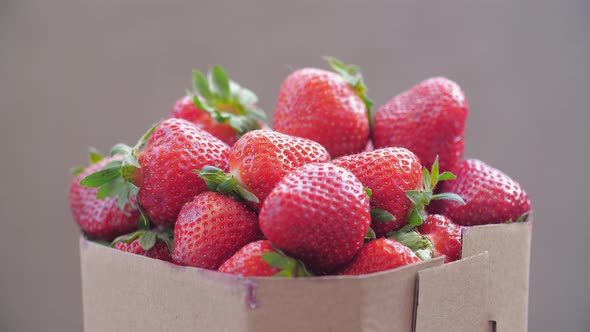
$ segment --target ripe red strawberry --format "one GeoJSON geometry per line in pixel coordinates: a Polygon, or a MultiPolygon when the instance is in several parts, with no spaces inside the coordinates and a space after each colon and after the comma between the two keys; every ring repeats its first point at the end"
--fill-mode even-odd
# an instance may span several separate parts
{"type": "Polygon", "coordinates": [[[220,265],[246,244],[258,240],[262,237],[258,224],[256,214],[239,201],[215,192],[205,192],[200,194],[182,208],[174,228],[174,243],[173,260],[176,264],[211,269],[218,269],[220,265]]]}
{"type": "Polygon", "coordinates": [[[272,246],[269,240],[261,240],[255,242],[249,243],[221,265],[218,271],[228,273],[240,275],[245,277],[256,276],[309,276],[311,275],[305,268],[301,262],[287,256],[272,246]]]}
{"type": "Polygon", "coordinates": [[[311,68],[307,68],[296,71],[289,75],[283,83],[280,89],[274,115],[273,128],[277,131],[287,134],[307,138],[317,142],[324,146],[333,158],[362,151],[366,146],[369,136],[370,126],[369,115],[371,103],[365,96],[366,88],[357,66],[346,66],[336,59],[327,58],[334,72],[311,68]]]}
{"type": "Polygon", "coordinates": [[[250,130],[261,129],[264,125],[265,113],[253,105],[259,100],[253,92],[240,86],[235,82],[229,79],[224,69],[216,65],[209,73],[208,78],[199,71],[193,71],[193,90],[198,94],[184,97],[177,101],[171,113],[171,117],[184,119],[194,123],[200,128],[207,131],[230,146],[234,144],[240,136],[250,130]]]}
{"type": "Polygon", "coordinates": [[[122,236],[114,240],[112,244],[112,247],[119,250],[147,257],[161,260],[171,262],[171,256],[172,240],[168,234],[147,230],[140,230],[136,232],[128,235],[122,236]]]}
{"type": "Polygon", "coordinates": [[[206,165],[215,165],[221,169],[227,170],[230,147],[210,134],[198,128],[193,124],[181,119],[169,119],[162,122],[154,131],[145,150],[139,154],[138,161],[140,167],[135,174],[135,182],[139,188],[138,201],[151,220],[158,225],[172,226],[176,220],[182,206],[200,193],[207,190],[205,182],[194,173],[194,169],[200,169],[206,165]]]}
{"type": "Polygon", "coordinates": [[[388,232],[398,230],[407,224],[412,203],[404,192],[408,190],[417,190],[423,187],[423,170],[417,157],[410,151],[404,148],[386,148],[347,156],[336,159],[333,163],[350,171],[372,192],[370,201],[371,207],[387,211],[396,219],[389,222],[376,219],[373,212],[372,228],[378,237],[383,236],[388,232]]]}
{"type": "Polygon", "coordinates": [[[107,197],[104,191],[100,192],[99,198],[96,197],[100,189],[93,187],[87,187],[79,184],[85,177],[100,170],[106,165],[119,158],[110,158],[102,159],[96,155],[93,156],[95,163],[78,173],[71,183],[69,191],[69,201],[72,214],[75,221],[85,233],[96,239],[110,241],[114,238],[122,234],[128,233],[137,229],[140,213],[137,207],[135,196],[131,196],[130,200],[120,206],[117,197],[107,197]]]}
{"type": "Polygon", "coordinates": [[[430,167],[438,154],[441,171],[451,170],[454,165],[462,159],[464,147],[464,128],[469,109],[467,100],[461,88],[455,83],[445,78],[438,77],[423,81],[409,90],[393,98],[376,112],[374,121],[373,142],[376,148],[392,146],[405,147],[417,155],[423,166],[430,167]]]}
{"type": "Polygon", "coordinates": [[[232,148],[229,159],[231,174],[235,180],[222,176],[221,171],[210,168],[210,172],[206,170],[199,173],[208,182],[210,189],[217,190],[216,184],[229,180],[235,184],[224,189],[224,193],[236,189],[244,189],[256,196],[257,200],[249,200],[248,204],[255,209],[258,210],[270,192],[285,175],[292,170],[305,164],[316,162],[326,162],[330,160],[328,152],[319,144],[310,140],[267,130],[257,130],[246,133],[232,148]]]}
{"type": "Polygon", "coordinates": [[[184,96],[177,101],[173,107],[170,117],[173,118],[181,118],[193,123],[198,127],[210,133],[221,140],[225,143],[231,146],[237,141],[238,137],[236,130],[231,127],[228,123],[220,123],[213,119],[211,115],[205,111],[197,107],[194,102],[194,96],[184,96]]]}
{"type": "Polygon", "coordinates": [[[259,221],[262,232],[271,242],[290,256],[300,259],[312,270],[319,273],[326,273],[349,261],[361,247],[370,225],[369,201],[362,183],[350,172],[340,167],[326,163],[311,163],[296,169],[285,176],[272,191],[263,204],[259,216],[259,221]]]}
{"type": "Polygon", "coordinates": [[[469,159],[461,162],[455,167],[454,171],[457,177],[456,181],[449,181],[444,183],[441,188],[444,191],[451,191],[461,196],[467,204],[460,205],[450,201],[441,201],[428,210],[447,216],[456,223],[464,226],[503,223],[509,221],[525,220],[531,209],[529,197],[519,184],[502,172],[476,159],[469,159]]]}
{"type": "Polygon", "coordinates": [[[430,240],[434,249],[433,251],[434,257],[445,256],[445,263],[448,263],[457,260],[461,258],[461,241],[462,229],[463,227],[455,224],[446,216],[434,214],[427,217],[423,224],[418,227],[419,232],[430,240]]]}
{"type": "Polygon", "coordinates": [[[407,265],[419,262],[420,260],[412,250],[396,241],[385,238],[381,238],[372,241],[362,247],[358,253],[350,263],[338,271],[338,274],[345,275],[357,275],[373,273],[388,270],[407,265]]]}

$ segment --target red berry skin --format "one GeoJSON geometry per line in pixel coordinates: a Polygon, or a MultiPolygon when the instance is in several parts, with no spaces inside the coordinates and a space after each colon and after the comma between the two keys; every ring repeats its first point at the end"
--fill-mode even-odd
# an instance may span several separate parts
{"type": "Polygon", "coordinates": [[[269,240],[260,240],[246,245],[221,265],[218,271],[228,273],[239,275],[246,277],[261,276],[272,276],[281,271],[280,269],[270,266],[261,256],[266,253],[276,252],[269,240]]]}
{"type": "Polygon", "coordinates": [[[360,275],[384,271],[411,264],[420,262],[420,260],[412,250],[398,242],[385,238],[379,238],[364,245],[352,261],[343,268],[339,270],[337,274],[344,275],[360,275]]]}
{"type": "Polygon", "coordinates": [[[186,120],[194,124],[199,128],[208,132],[230,146],[232,146],[237,141],[238,137],[237,133],[228,123],[222,124],[216,121],[205,111],[199,108],[194,104],[192,96],[184,96],[177,101],[173,107],[170,116],[172,118],[178,118],[186,120]]]}
{"type": "Polygon", "coordinates": [[[99,171],[109,162],[117,158],[106,158],[101,161],[88,167],[74,178],[70,186],[69,193],[69,199],[72,215],[75,221],[85,233],[97,239],[108,241],[112,240],[118,236],[134,231],[138,226],[138,222],[140,214],[135,197],[131,197],[130,201],[125,205],[125,212],[121,211],[117,202],[117,197],[111,197],[100,199],[96,198],[98,188],[91,188],[80,185],[80,181],[90,174],[99,171]]]}
{"type": "Polygon", "coordinates": [[[154,224],[172,227],[183,205],[191,200],[196,195],[207,190],[206,183],[193,170],[201,170],[203,166],[210,165],[216,166],[227,172],[230,147],[207,132],[197,128],[194,124],[182,119],[169,119],[162,122],[156,129],[150,138],[146,148],[139,156],[138,160],[141,167],[136,174],[136,181],[140,189],[138,195],[138,201],[154,224]]]}
{"type": "Polygon", "coordinates": [[[300,259],[309,268],[319,274],[327,273],[350,260],[362,246],[370,224],[369,202],[362,183],[349,171],[329,163],[313,163],[298,168],[285,176],[272,191],[265,201],[259,215],[259,221],[262,232],[272,243],[292,257],[300,259]]]}
{"type": "Polygon", "coordinates": [[[464,129],[469,110],[468,102],[461,88],[454,82],[442,77],[437,77],[423,81],[409,90],[393,98],[376,112],[374,122],[373,141],[375,148],[394,146],[407,148],[417,155],[423,166],[430,168],[437,155],[439,156],[439,166],[442,171],[449,171],[462,158],[464,149],[464,129]]]}
{"type": "Polygon", "coordinates": [[[283,83],[280,89],[274,115],[273,128],[277,131],[291,135],[307,138],[317,142],[324,146],[333,158],[363,151],[369,138],[369,124],[366,106],[360,97],[344,79],[338,74],[320,69],[306,68],[291,73],[283,83]]]}
{"type": "Polygon", "coordinates": [[[171,254],[169,249],[167,245],[161,240],[157,240],[155,245],[147,251],[146,251],[140,246],[138,238],[128,243],[120,242],[116,242],[113,247],[114,248],[122,251],[131,253],[147,257],[161,260],[171,262],[171,254]]]}
{"type": "Polygon", "coordinates": [[[465,226],[504,223],[510,220],[515,221],[522,215],[531,210],[531,204],[528,196],[521,186],[501,171],[492,167],[477,159],[468,159],[459,163],[452,172],[458,177],[452,181],[446,181],[442,183],[441,192],[451,192],[460,195],[466,202],[465,206],[450,200],[439,200],[429,211],[447,216],[456,223],[465,226]]]}
{"type": "Polygon", "coordinates": [[[423,223],[418,229],[420,233],[427,237],[433,245],[434,249],[434,257],[445,256],[445,263],[447,263],[461,259],[462,233],[462,229],[463,227],[454,223],[446,216],[434,214],[435,215],[429,215],[423,223]]]}
{"type": "Polygon", "coordinates": [[[371,189],[372,193],[370,201],[372,207],[383,209],[391,213],[397,219],[391,222],[373,222],[371,226],[378,237],[383,236],[388,232],[398,230],[407,224],[412,204],[405,194],[405,190],[417,190],[423,186],[423,176],[422,167],[417,157],[410,151],[404,148],[385,148],[372,151],[346,156],[336,159],[332,163],[350,171],[367,187],[371,189]]]}
{"type": "Polygon", "coordinates": [[[225,261],[233,255],[241,248],[248,243],[259,240],[262,236],[258,224],[256,214],[250,210],[242,203],[216,192],[204,192],[196,197],[182,208],[174,228],[174,241],[173,262],[177,264],[216,270],[225,261]]]}
{"type": "Polygon", "coordinates": [[[326,149],[319,144],[310,140],[267,130],[255,130],[247,133],[233,146],[230,155],[230,171],[242,187],[251,192],[259,199],[260,203],[249,203],[255,210],[259,210],[262,203],[280,180],[290,171],[305,164],[316,162],[327,162],[331,159],[326,149]]]}

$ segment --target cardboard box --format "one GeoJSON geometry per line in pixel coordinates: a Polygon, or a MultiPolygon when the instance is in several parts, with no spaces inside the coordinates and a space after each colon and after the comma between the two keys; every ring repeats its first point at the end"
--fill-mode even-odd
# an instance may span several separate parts
{"type": "Polygon", "coordinates": [[[463,259],[444,265],[441,258],[389,271],[362,276],[332,276],[294,279],[274,278],[244,278],[201,269],[180,266],[119,251],[80,239],[80,245],[85,331],[249,331],[409,331],[427,332],[462,331],[527,331],[529,263],[530,257],[531,222],[523,223],[469,227],[463,233],[463,259]]]}

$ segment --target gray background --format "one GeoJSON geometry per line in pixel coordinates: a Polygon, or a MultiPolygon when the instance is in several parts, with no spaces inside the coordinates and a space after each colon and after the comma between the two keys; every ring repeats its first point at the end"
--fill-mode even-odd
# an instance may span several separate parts
{"type": "Polygon", "coordinates": [[[372,95],[378,105],[423,79],[435,75],[447,75],[464,87],[471,106],[467,130],[466,157],[478,157],[508,173],[526,188],[532,199],[535,215],[531,280],[530,331],[587,331],[590,327],[590,271],[587,246],[590,224],[583,207],[589,198],[588,155],[590,27],[590,3],[586,1],[400,2],[322,1],[192,2],[160,1],[0,1],[0,144],[1,150],[0,221],[0,331],[80,331],[82,327],[77,228],[72,223],[67,202],[68,167],[85,162],[87,147],[91,145],[105,151],[118,140],[133,143],[146,127],[168,114],[173,102],[189,85],[192,68],[206,69],[216,63],[224,64],[233,78],[259,93],[262,107],[272,114],[280,82],[291,70],[305,66],[323,66],[321,55],[334,55],[362,67],[372,95]]]}

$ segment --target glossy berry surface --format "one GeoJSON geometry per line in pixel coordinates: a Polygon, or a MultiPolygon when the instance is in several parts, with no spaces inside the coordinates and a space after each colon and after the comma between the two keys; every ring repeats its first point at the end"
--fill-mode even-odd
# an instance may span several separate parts
{"type": "Polygon", "coordinates": [[[434,214],[435,215],[429,215],[422,224],[418,228],[419,232],[428,238],[432,243],[434,250],[434,257],[445,255],[445,263],[448,263],[457,260],[461,258],[461,249],[462,229],[463,227],[452,222],[448,217],[434,214]]]}
{"type": "Polygon", "coordinates": [[[345,275],[357,275],[366,274],[384,271],[411,264],[421,261],[412,250],[398,242],[385,238],[381,238],[372,241],[365,245],[361,249],[351,262],[339,271],[338,274],[345,275]]]}
{"type": "Polygon", "coordinates": [[[115,243],[113,246],[115,249],[147,257],[161,260],[171,262],[171,253],[167,245],[162,241],[158,240],[151,249],[146,251],[141,247],[138,238],[129,243],[125,243],[120,241],[115,243]]]}
{"type": "Polygon", "coordinates": [[[264,203],[259,216],[260,227],[264,235],[275,245],[289,255],[304,262],[307,267],[318,273],[326,273],[349,261],[362,246],[370,224],[369,202],[362,183],[350,172],[340,167],[325,163],[313,163],[298,168],[285,176],[273,190],[264,203]]]}
{"type": "Polygon", "coordinates": [[[261,240],[247,244],[221,265],[218,271],[228,273],[240,275],[245,277],[254,276],[272,276],[281,271],[280,269],[269,265],[261,256],[266,253],[276,252],[269,240],[261,240]]]}
{"type": "Polygon", "coordinates": [[[242,203],[236,200],[215,192],[205,192],[200,194],[182,208],[174,228],[174,244],[173,261],[178,264],[209,269],[218,269],[220,265],[246,244],[261,239],[261,235],[256,214],[250,210],[242,203]]]}

